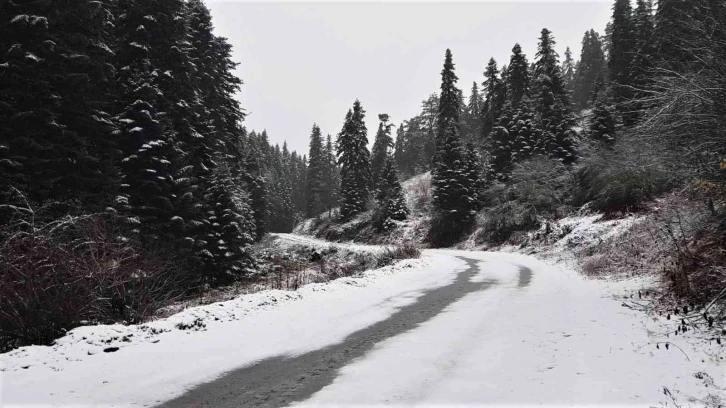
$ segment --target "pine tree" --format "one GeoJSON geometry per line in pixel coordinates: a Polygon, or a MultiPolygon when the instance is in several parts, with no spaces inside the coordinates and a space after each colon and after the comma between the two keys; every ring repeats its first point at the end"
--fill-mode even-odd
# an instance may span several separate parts
{"type": "Polygon", "coordinates": [[[612,28],[612,34],[610,40],[610,45],[611,49],[608,62],[609,78],[613,86],[613,91],[616,102],[621,103],[631,98],[632,94],[629,87],[631,83],[630,78],[630,71],[636,46],[635,42],[632,12],[632,7],[629,0],[616,0],[613,7],[612,28]]]}
{"type": "Polygon", "coordinates": [[[468,183],[470,191],[470,195],[474,198],[474,210],[478,211],[484,208],[483,194],[486,187],[486,182],[482,160],[473,143],[467,143],[464,150],[464,170],[468,183]]]}
{"type": "Polygon", "coordinates": [[[294,170],[291,156],[286,143],[284,141],[282,151],[282,172],[280,190],[281,207],[283,218],[281,221],[281,232],[291,232],[295,223],[295,213],[296,213],[293,201],[293,192],[294,190],[292,186],[294,178],[294,170]]]}
{"type": "Polygon", "coordinates": [[[97,212],[107,206],[113,197],[118,178],[116,163],[118,158],[113,135],[116,126],[110,121],[113,78],[110,24],[111,17],[107,4],[88,0],[80,0],[59,5],[54,2],[0,1],[0,129],[0,197],[8,185],[16,186],[30,201],[41,202],[78,201],[58,209],[58,215],[76,211],[79,205],[97,212]]]}
{"type": "Polygon", "coordinates": [[[376,191],[376,198],[380,212],[377,223],[379,229],[388,231],[395,227],[395,221],[401,221],[406,219],[409,213],[402,190],[398,175],[398,172],[391,154],[385,160],[383,171],[381,173],[381,180],[379,188],[376,191]]]}
{"type": "MultiPolygon", "coordinates": [[[[259,142],[252,137],[248,139],[247,156],[245,159],[245,166],[244,181],[250,196],[249,199],[255,227],[252,236],[256,242],[262,238],[267,230],[268,214],[267,192],[260,164],[261,150],[261,146],[257,146],[259,142]]],[[[254,132],[249,134],[253,136],[254,132]]]]}
{"type": "Polygon", "coordinates": [[[592,29],[584,34],[580,59],[575,73],[573,94],[572,98],[574,107],[579,110],[585,109],[589,106],[598,77],[602,76],[606,67],[605,54],[603,48],[603,44],[599,34],[592,29]]]}
{"type": "Polygon", "coordinates": [[[419,129],[421,132],[421,139],[419,144],[421,151],[417,151],[418,155],[416,161],[417,165],[423,169],[427,169],[431,168],[433,158],[436,152],[436,136],[438,133],[439,121],[439,97],[436,93],[429,95],[428,99],[422,102],[422,111],[420,115],[419,129]]]}
{"type": "Polygon", "coordinates": [[[464,155],[459,136],[459,101],[456,86],[457,77],[454,71],[451,51],[447,49],[442,74],[441,92],[439,105],[438,126],[432,183],[434,188],[433,203],[434,214],[430,231],[429,238],[434,245],[444,245],[452,243],[464,232],[471,228],[476,212],[477,200],[467,174],[464,162],[464,155]]]}
{"type": "Polygon", "coordinates": [[[315,123],[312,129],[310,140],[309,163],[307,176],[306,217],[318,217],[323,211],[326,197],[324,195],[324,184],[326,177],[325,173],[326,167],[326,160],[322,137],[320,129],[315,123]]]}
{"type": "MultiPolygon", "coordinates": [[[[688,66],[697,61],[698,57],[694,51],[693,40],[698,37],[698,28],[693,23],[699,15],[706,13],[717,16],[716,12],[708,13],[708,8],[704,0],[658,0],[658,5],[655,17],[654,47],[660,63],[670,70],[682,73],[688,66]]],[[[714,7],[723,7],[722,3],[714,7]]]]}
{"type": "MultiPolygon", "coordinates": [[[[242,163],[244,157],[241,140],[245,132],[238,127],[245,116],[235,97],[243,82],[232,74],[238,65],[231,59],[231,47],[225,39],[214,35],[211,14],[201,0],[190,0],[187,4],[187,15],[191,48],[189,55],[194,65],[193,75],[189,79],[195,86],[188,105],[192,106],[195,114],[186,116],[196,131],[185,143],[187,152],[185,165],[194,169],[194,176],[197,181],[192,194],[199,194],[199,198],[186,208],[187,231],[199,243],[199,251],[204,262],[204,275],[211,284],[227,283],[248,274],[256,264],[250,252],[250,246],[256,233],[249,195],[243,188],[242,163]]],[[[273,195],[277,193],[277,185],[273,184],[269,187],[273,195]]],[[[276,177],[270,177],[274,184],[278,181],[276,177]]]]}
{"type": "Polygon", "coordinates": [[[196,201],[193,194],[178,194],[182,183],[191,179],[180,174],[181,183],[176,181],[177,173],[176,166],[183,151],[177,147],[180,142],[173,122],[167,112],[176,102],[173,91],[167,89],[172,83],[160,80],[160,72],[171,73],[169,61],[179,57],[178,49],[173,52],[169,52],[169,46],[181,41],[178,19],[184,10],[182,2],[172,1],[167,4],[129,2],[115,4],[121,8],[115,12],[121,16],[115,23],[117,41],[115,63],[119,68],[117,96],[115,110],[120,112],[116,119],[120,126],[118,137],[122,158],[120,165],[121,175],[121,186],[116,202],[116,207],[127,222],[139,226],[135,231],[139,236],[162,243],[175,243],[184,249],[185,255],[189,256],[199,249],[199,242],[186,234],[187,221],[176,212],[175,197],[192,204],[196,201]]]}
{"type": "Polygon", "coordinates": [[[610,110],[603,102],[600,101],[595,104],[590,121],[590,138],[601,143],[606,146],[611,146],[615,141],[616,134],[615,121],[610,110]]]}
{"type": "Polygon", "coordinates": [[[534,86],[535,108],[545,145],[549,154],[567,164],[574,162],[577,158],[575,148],[574,133],[571,129],[574,121],[568,108],[569,99],[565,90],[557,55],[554,49],[555,41],[550,31],[545,28],[541,34],[534,71],[535,79],[534,86]]]}
{"type": "Polygon", "coordinates": [[[353,107],[347,114],[343,128],[338,136],[337,145],[337,151],[341,168],[341,207],[340,212],[342,220],[348,220],[366,210],[367,203],[369,198],[370,174],[370,154],[367,147],[367,130],[364,122],[365,112],[361,106],[360,102],[356,100],[353,107]]]}
{"type": "Polygon", "coordinates": [[[462,119],[462,139],[473,143],[480,140],[483,130],[482,112],[484,103],[482,99],[476,82],[473,83],[468,102],[464,111],[464,115],[462,119]]]}
{"type": "Polygon", "coordinates": [[[514,162],[514,139],[508,129],[512,126],[511,119],[511,112],[508,110],[501,115],[499,125],[495,127],[490,136],[490,143],[489,147],[490,159],[489,165],[490,169],[489,177],[495,179],[502,181],[506,180],[514,162]]]}
{"type": "Polygon", "coordinates": [[[570,94],[574,91],[575,62],[572,57],[572,53],[569,47],[567,47],[565,53],[565,59],[562,64],[562,72],[564,84],[566,91],[570,94]]]}
{"type": "Polygon", "coordinates": [[[491,58],[484,73],[485,79],[482,90],[485,96],[482,115],[483,119],[483,132],[485,136],[491,132],[498,121],[505,99],[504,83],[500,78],[497,63],[493,58],[491,58]]]}
{"type": "Polygon", "coordinates": [[[403,123],[401,123],[397,129],[397,134],[394,146],[394,161],[398,169],[399,168],[403,168],[406,155],[405,147],[407,144],[405,136],[405,132],[403,123]]]}
{"type": "Polygon", "coordinates": [[[337,164],[336,154],[330,134],[328,134],[326,139],[325,154],[326,169],[325,173],[326,177],[325,186],[325,206],[329,213],[329,216],[332,216],[332,209],[336,206],[340,199],[339,195],[340,181],[340,170],[337,164]]]}
{"type": "Polygon", "coordinates": [[[510,60],[508,74],[508,92],[509,100],[513,108],[517,108],[522,100],[528,93],[530,84],[529,65],[526,57],[522,52],[521,46],[516,43],[512,50],[512,54],[510,60]]]}
{"type": "Polygon", "coordinates": [[[633,100],[630,104],[630,109],[633,113],[628,118],[631,122],[635,122],[645,107],[641,100],[645,97],[652,78],[655,60],[655,51],[654,26],[652,11],[652,5],[650,0],[637,0],[637,6],[633,16],[634,35],[636,40],[635,47],[635,53],[631,65],[629,74],[630,84],[633,88],[632,92],[633,100]]]}
{"type": "Polygon", "coordinates": [[[375,192],[380,186],[380,182],[381,174],[385,166],[386,159],[389,155],[389,151],[393,146],[393,140],[391,136],[391,129],[392,125],[388,123],[389,119],[389,115],[385,114],[380,114],[379,117],[380,122],[371,152],[370,167],[371,165],[372,188],[375,192]]]}

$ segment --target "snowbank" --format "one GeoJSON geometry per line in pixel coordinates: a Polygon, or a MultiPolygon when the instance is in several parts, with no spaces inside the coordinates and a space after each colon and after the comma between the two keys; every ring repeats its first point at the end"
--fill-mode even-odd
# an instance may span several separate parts
{"type": "Polygon", "coordinates": [[[336,343],[349,334],[389,316],[402,306],[411,303],[427,289],[444,285],[452,281],[463,262],[456,260],[453,269],[448,258],[429,256],[422,259],[402,261],[394,265],[326,283],[307,285],[295,292],[268,291],[242,296],[233,300],[189,309],[166,319],[136,326],[97,326],[77,328],[51,346],[36,346],[24,347],[2,355],[0,362],[0,400],[3,406],[112,406],[116,407],[151,405],[179,395],[191,386],[214,379],[225,372],[274,356],[302,353],[336,343]]]}

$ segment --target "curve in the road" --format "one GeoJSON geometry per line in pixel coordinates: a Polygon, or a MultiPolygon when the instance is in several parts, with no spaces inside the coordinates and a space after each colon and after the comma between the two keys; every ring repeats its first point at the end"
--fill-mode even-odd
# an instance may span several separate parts
{"type": "MultiPolygon", "coordinates": [[[[284,356],[267,359],[256,364],[233,371],[214,381],[192,389],[180,397],[162,404],[158,408],[203,407],[283,407],[295,401],[303,401],[336,379],[337,371],[355,359],[362,357],[381,341],[413,329],[440,313],[448,306],[467,294],[491,287],[497,281],[470,282],[470,278],[476,275],[479,269],[477,260],[462,258],[469,267],[460,273],[452,284],[425,292],[415,303],[401,308],[389,318],[351,334],[340,343],[294,357],[284,356]]],[[[519,288],[530,283],[532,271],[526,268],[520,268],[519,288]]]]}

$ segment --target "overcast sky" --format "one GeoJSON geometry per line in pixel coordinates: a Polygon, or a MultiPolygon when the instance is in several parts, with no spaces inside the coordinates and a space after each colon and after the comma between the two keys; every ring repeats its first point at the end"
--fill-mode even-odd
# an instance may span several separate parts
{"type": "Polygon", "coordinates": [[[280,3],[207,0],[213,16],[217,35],[227,37],[234,48],[234,59],[240,64],[236,74],[245,81],[239,99],[249,115],[245,122],[247,129],[267,129],[271,142],[281,144],[285,139],[292,150],[307,153],[309,136],[313,123],[317,123],[325,134],[338,135],[346,113],[357,97],[367,112],[366,120],[370,139],[374,137],[379,113],[388,113],[395,124],[419,114],[421,102],[432,92],[437,92],[446,47],[452,50],[460,87],[468,97],[473,81],[482,83],[482,73],[490,57],[494,57],[500,65],[507,63],[514,44],[519,41],[531,63],[541,29],[545,27],[554,32],[558,51],[563,59],[566,45],[571,47],[576,60],[579,56],[580,42],[585,31],[593,28],[602,34],[610,16],[611,0],[567,1],[506,1],[450,4],[425,2],[383,3],[280,3]]]}

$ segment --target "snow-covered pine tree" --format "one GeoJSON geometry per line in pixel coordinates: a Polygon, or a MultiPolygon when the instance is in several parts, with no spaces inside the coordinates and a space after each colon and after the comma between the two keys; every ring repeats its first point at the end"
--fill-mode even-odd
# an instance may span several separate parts
{"type": "Polygon", "coordinates": [[[343,220],[348,220],[366,210],[367,203],[369,199],[370,173],[370,153],[367,147],[367,130],[364,122],[365,112],[357,99],[352,109],[347,114],[343,128],[338,136],[337,145],[337,152],[341,169],[341,202],[340,215],[343,220]]]}
{"type": "Polygon", "coordinates": [[[511,109],[506,109],[501,115],[499,119],[499,123],[490,134],[489,139],[489,153],[490,155],[489,166],[490,173],[488,177],[502,181],[507,180],[512,165],[514,162],[514,138],[509,129],[512,127],[511,114],[511,109]]]}
{"type": "Polygon", "coordinates": [[[391,129],[392,125],[388,123],[389,119],[389,114],[379,114],[379,121],[380,121],[378,129],[371,152],[370,167],[371,165],[372,190],[375,191],[380,187],[381,174],[385,166],[386,160],[389,154],[389,150],[393,147],[393,140],[391,136],[391,129]]]}
{"type": "Polygon", "coordinates": [[[458,79],[454,71],[451,51],[447,48],[443,68],[438,120],[438,131],[436,141],[436,152],[432,174],[432,182],[434,190],[433,199],[433,217],[429,235],[429,239],[433,245],[447,245],[453,243],[460,236],[471,228],[476,213],[477,201],[467,174],[459,133],[459,101],[456,85],[458,79]]]}
{"type": "Polygon", "coordinates": [[[466,106],[464,110],[464,114],[462,118],[462,140],[469,142],[476,143],[481,141],[483,129],[482,111],[484,102],[483,102],[477,83],[473,81],[471,92],[466,106]]]}
{"type": "Polygon", "coordinates": [[[267,230],[268,212],[267,191],[260,164],[262,147],[257,145],[261,142],[254,137],[254,132],[251,132],[247,141],[245,163],[245,172],[243,175],[244,179],[250,199],[250,204],[254,220],[255,231],[251,234],[255,241],[262,238],[267,230]]]}
{"type": "Polygon", "coordinates": [[[713,3],[713,7],[724,7],[721,1],[708,2],[703,0],[658,0],[655,18],[654,48],[660,65],[669,70],[682,73],[688,66],[697,61],[698,57],[692,50],[693,39],[698,36],[698,27],[694,22],[701,16],[706,15],[717,16],[719,13],[709,13],[709,3],[713,3]]]}
{"type": "Polygon", "coordinates": [[[597,101],[593,109],[592,115],[590,119],[590,137],[591,139],[601,143],[605,146],[609,147],[613,145],[616,139],[616,128],[614,119],[610,108],[602,101],[597,101]]]}
{"type": "Polygon", "coordinates": [[[306,195],[306,209],[305,213],[307,218],[319,216],[325,208],[324,184],[326,179],[326,157],[323,145],[321,130],[315,123],[311,132],[309,148],[309,160],[307,176],[306,195]]]}
{"type": "Polygon", "coordinates": [[[396,165],[399,169],[403,168],[406,155],[405,148],[406,144],[405,135],[405,130],[402,122],[397,128],[397,132],[396,139],[394,143],[394,161],[396,165]]]}
{"type": "Polygon", "coordinates": [[[641,115],[641,111],[646,107],[642,100],[648,93],[647,89],[650,85],[653,74],[655,59],[655,52],[654,23],[652,11],[652,2],[649,0],[637,0],[637,6],[633,14],[633,34],[635,39],[634,52],[629,71],[629,79],[632,90],[632,100],[629,105],[629,113],[625,118],[631,123],[635,123],[641,115]]]}
{"type": "Polygon", "coordinates": [[[498,124],[500,115],[505,101],[505,94],[504,83],[500,77],[500,73],[495,59],[491,58],[484,72],[485,80],[482,85],[482,92],[485,98],[482,109],[482,120],[483,136],[486,137],[494,128],[498,124]]]}
{"type": "Polygon", "coordinates": [[[546,28],[542,30],[535,61],[533,92],[535,112],[538,120],[538,126],[542,131],[543,143],[550,155],[566,164],[573,163],[578,158],[575,146],[574,133],[571,128],[574,124],[574,119],[568,108],[569,100],[564,85],[558,59],[558,55],[554,49],[555,41],[550,31],[546,28]]]}
{"type": "MultiPolygon", "coordinates": [[[[180,154],[174,129],[165,111],[175,101],[169,101],[159,78],[162,73],[171,74],[166,62],[172,57],[165,55],[167,45],[178,41],[164,26],[181,15],[183,9],[181,3],[173,2],[166,8],[154,2],[142,2],[131,1],[115,4],[118,17],[115,23],[115,62],[119,73],[117,78],[116,109],[120,113],[116,118],[120,128],[117,138],[122,155],[120,166],[121,174],[121,184],[115,206],[127,222],[139,226],[135,230],[141,238],[182,248],[188,256],[196,244],[193,238],[184,236],[185,220],[176,215],[173,201],[177,188],[174,177],[173,163],[178,161],[180,154]]],[[[182,197],[192,201],[191,193],[182,197]]]]}
{"type": "Polygon", "coordinates": [[[630,88],[631,80],[630,71],[636,46],[636,41],[633,21],[632,8],[630,0],[616,0],[613,6],[612,25],[612,34],[610,38],[610,51],[608,63],[609,78],[612,85],[613,95],[617,103],[622,103],[628,100],[632,97],[632,92],[630,88]]]}
{"type": "Polygon", "coordinates": [[[465,173],[470,187],[470,194],[475,200],[475,211],[479,211],[484,208],[483,195],[484,191],[486,188],[486,180],[482,160],[480,155],[473,143],[467,143],[464,150],[464,155],[465,173]]]}
{"type": "Polygon", "coordinates": [[[577,69],[575,73],[572,101],[575,109],[580,110],[588,108],[592,99],[593,92],[598,78],[603,75],[606,68],[606,63],[603,43],[599,34],[595,30],[586,31],[583,37],[580,59],[577,65],[577,69]]]}
{"type": "Polygon", "coordinates": [[[573,91],[574,87],[575,66],[575,62],[572,57],[572,53],[568,45],[566,48],[564,61],[562,63],[562,72],[564,84],[565,88],[569,95],[571,95],[573,91]]]}
{"type": "Polygon", "coordinates": [[[521,46],[517,43],[513,47],[508,70],[507,93],[512,108],[516,109],[524,97],[528,94],[530,84],[529,65],[526,57],[522,52],[521,46]]]}
{"type": "Polygon", "coordinates": [[[210,12],[201,0],[191,0],[187,3],[189,32],[191,47],[190,55],[194,65],[194,75],[189,78],[195,85],[193,101],[194,114],[187,117],[198,133],[185,142],[189,149],[185,163],[194,168],[197,187],[203,194],[201,202],[197,201],[188,211],[193,217],[200,208],[204,211],[204,219],[187,223],[198,227],[191,231],[201,245],[205,268],[204,275],[209,283],[223,283],[240,278],[254,267],[254,261],[248,250],[256,233],[249,195],[244,189],[242,162],[244,158],[241,140],[245,132],[238,127],[245,115],[234,96],[243,82],[232,74],[237,65],[231,59],[231,47],[225,39],[214,35],[210,12]]]}
{"type": "Polygon", "coordinates": [[[290,232],[294,228],[295,220],[295,210],[293,202],[293,186],[292,188],[294,170],[292,167],[292,159],[286,143],[284,141],[281,156],[281,176],[279,186],[280,213],[279,228],[279,232],[290,232]]]}
{"type": "Polygon", "coordinates": [[[395,227],[395,221],[401,221],[406,219],[409,213],[399,179],[398,172],[392,156],[388,155],[385,160],[383,169],[381,173],[379,186],[376,192],[376,198],[379,212],[377,226],[380,230],[389,231],[395,227]]]}
{"type": "Polygon", "coordinates": [[[326,143],[324,151],[326,168],[325,173],[325,189],[324,193],[325,201],[325,209],[329,212],[329,216],[332,216],[332,209],[337,206],[340,199],[339,193],[340,183],[340,170],[337,163],[335,150],[330,133],[328,134],[326,139],[326,143]]]}
{"type": "Polygon", "coordinates": [[[208,230],[206,250],[212,255],[204,271],[205,281],[211,285],[228,284],[254,272],[256,268],[256,262],[251,251],[251,245],[255,241],[256,227],[250,196],[246,189],[246,181],[250,178],[245,167],[245,130],[239,128],[227,145],[225,159],[218,159],[219,165],[215,167],[210,186],[205,193],[206,207],[206,216],[210,223],[208,230]]]}
{"type": "Polygon", "coordinates": [[[116,140],[111,135],[115,128],[109,117],[113,78],[110,24],[111,16],[107,3],[88,0],[77,0],[60,6],[54,2],[0,1],[0,107],[0,204],[4,204],[2,190],[11,185],[17,188],[30,200],[36,202],[77,200],[75,205],[58,207],[58,216],[81,210],[100,211],[112,201],[118,180],[116,140]]]}

